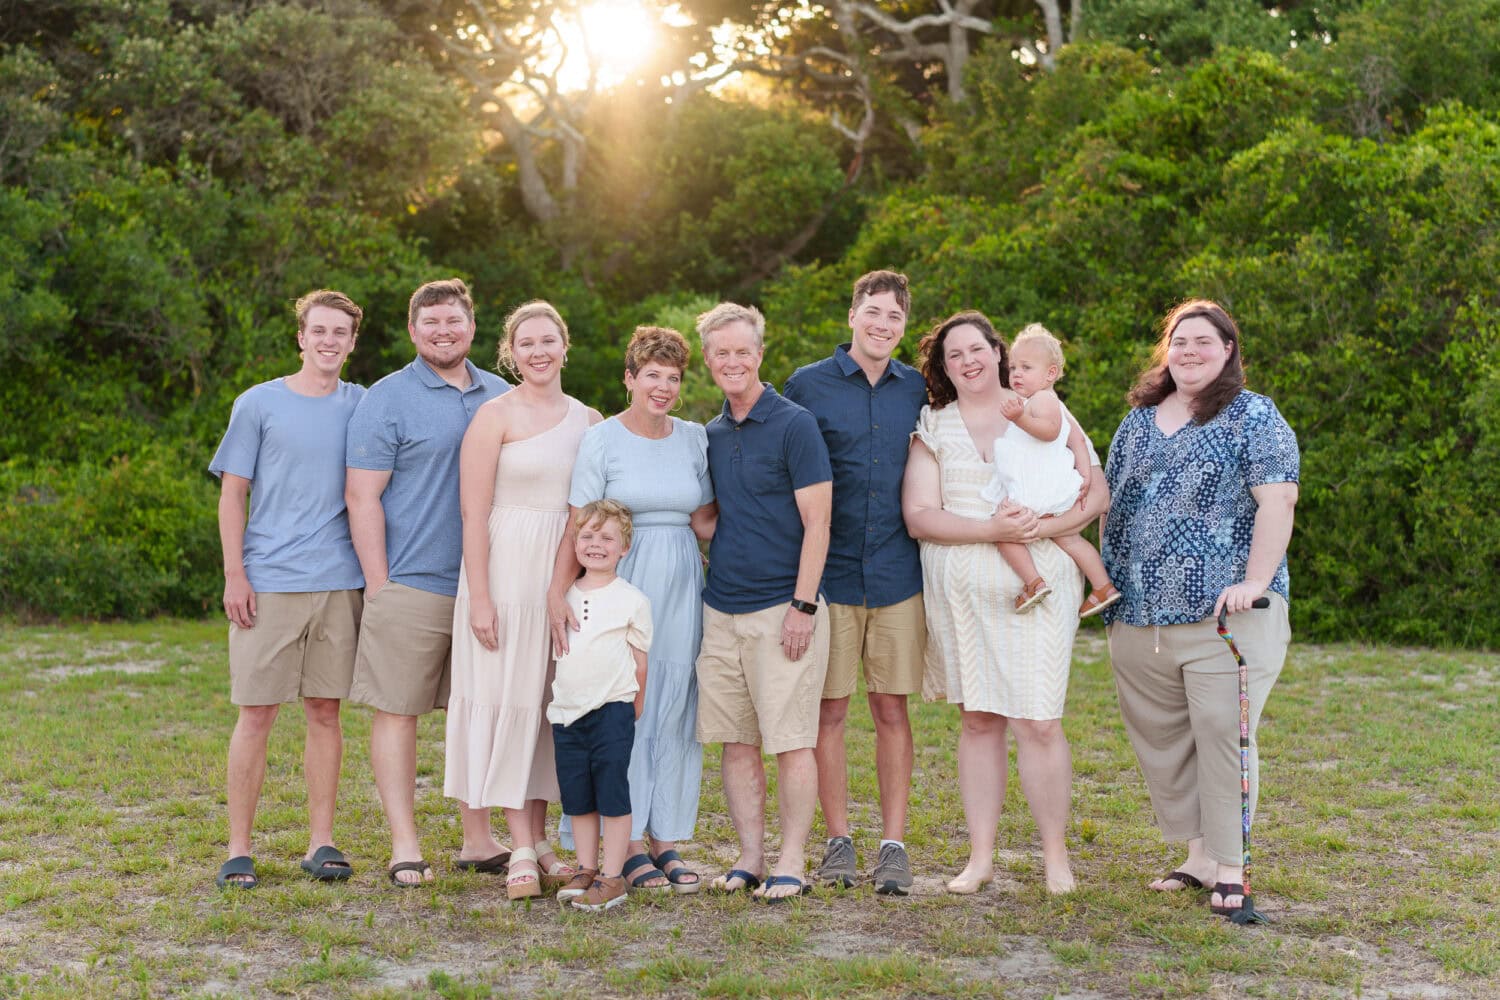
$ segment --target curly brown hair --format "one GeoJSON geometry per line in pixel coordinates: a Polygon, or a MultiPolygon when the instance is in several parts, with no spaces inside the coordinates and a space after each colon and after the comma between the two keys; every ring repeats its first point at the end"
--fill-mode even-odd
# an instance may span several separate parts
{"type": "Polygon", "coordinates": [[[1191,401],[1190,408],[1194,421],[1201,425],[1210,421],[1244,389],[1246,382],[1240,348],[1240,332],[1236,323],[1224,307],[1208,299],[1190,299],[1179,304],[1167,313],[1160,323],[1160,336],[1148,368],[1140,374],[1127,397],[1129,404],[1136,408],[1158,405],[1177,388],[1168,366],[1167,357],[1173,335],[1183,321],[1193,318],[1204,318],[1217,332],[1222,342],[1231,346],[1232,350],[1217,378],[1191,401]]]}
{"type": "Polygon", "coordinates": [[[956,399],[956,390],[944,367],[944,344],[948,334],[959,326],[972,325],[978,329],[988,343],[999,350],[999,373],[1002,386],[1009,387],[1008,354],[1007,344],[996,333],[992,324],[984,314],[976,310],[966,310],[954,314],[936,325],[919,343],[919,366],[927,385],[929,402],[933,409],[940,409],[956,399]]]}
{"type": "Polygon", "coordinates": [[[625,365],[628,372],[636,376],[644,366],[655,363],[667,367],[675,367],[681,372],[685,372],[691,353],[689,344],[682,334],[671,328],[643,325],[636,328],[626,348],[625,365]]]}
{"type": "Polygon", "coordinates": [[[909,317],[911,309],[911,298],[907,276],[898,272],[887,270],[876,270],[863,275],[856,280],[853,286],[851,310],[856,310],[864,298],[887,292],[891,292],[905,316],[909,317]]]}

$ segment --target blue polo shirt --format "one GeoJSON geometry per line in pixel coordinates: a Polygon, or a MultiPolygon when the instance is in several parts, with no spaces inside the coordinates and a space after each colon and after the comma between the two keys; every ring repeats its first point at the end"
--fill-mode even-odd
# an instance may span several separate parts
{"type": "Polygon", "coordinates": [[[843,344],[831,356],[796,370],[785,384],[785,397],[805,407],[815,416],[830,457],[833,474],[832,533],[822,584],[829,602],[882,608],[903,601],[922,591],[922,575],[918,545],[906,532],[901,505],[901,489],[911,433],[927,397],[924,379],[917,370],[892,358],[874,386],[843,344]]]}
{"type": "Polygon", "coordinates": [[[382,379],[368,390],[349,421],[346,458],[349,468],[392,472],[381,499],[385,517],[389,580],[420,590],[455,597],[462,554],[462,526],[459,501],[459,450],[470,421],[479,406],[511,388],[504,380],[465,361],[471,384],[463,391],[449,384],[420,358],[382,379]]]}
{"type": "Polygon", "coordinates": [[[779,395],[769,383],[762,383],[764,392],[742,422],[734,421],[727,400],[720,415],[707,424],[709,470],[720,513],[709,556],[710,560],[703,601],[722,614],[746,614],[789,601],[794,597],[804,531],[794,494],[796,490],[832,479],[827,451],[815,419],[807,410],[779,395]]]}

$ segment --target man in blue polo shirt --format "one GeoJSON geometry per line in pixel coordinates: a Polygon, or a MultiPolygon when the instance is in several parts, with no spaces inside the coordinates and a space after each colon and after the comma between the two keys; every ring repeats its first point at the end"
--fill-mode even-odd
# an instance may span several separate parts
{"type": "Polygon", "coordinates": [[[904,334],[911,303],[906,275],[879,269],[856,280],[848,319],[853,339],[835,349],[832,356],[799,369],[785,383],[785,396],[807,408],[817,418],[833,467],[833,510],[831,538],[823,585],[829,604],[830,654],[822,699],[816,752],[819,794],[829,838],[818,877],[821,882],[850,888],[857,877],[857,862],[848,820],[845,721],[862,663],[876,736],[876,761],[883,829],[874,881],[877,893],[907,895],[913,880],[904,838],[913,762],[907,698],[921,691],[926,634],[919,547],[906,531],[901,509],[901,487],[910,436],[927,397],[922,373],[892,357],[904,334]]]}
{"type": "MultiPolygon", "coordinates": [[[[470,420],[480,405],[509,389],[508,383],[466,360],[475,332],[473,303],[464,281],[452,279],[423,284],[409,300],[408,330],[419,357],[369,388],[348,427],[346,495],[352,538],[365,579],[365,603],[350,699],[375,708],[371,731],[372,770],[392,838],[390,881],[403,887],[432,879],[431,868],[421,856],[414,816],[417,718],[447,704],[452,620],[462,552],[462,525],[459,504],[459,449],[470,420]]],[[[467,821],[459,866],[496,867],[505,850],[488,831],[487,819],[481,834],[467,821]]]]}
{"type": "Polygon", "coordinates": [[[813,416],[759,380],[765,321],[756,309],[724,302],[697,318],[706,366],[726,398],[722,413],[707,425],[709,467],[719,510],[705,589],[703,639],[696,667],[699,690],[698,741],[723,743],[722,783],[741,849],[736,865],[713,884],[722,891],[756,890],[765,871],[763,851],[765,778],[762,750],[777,757],[781,847],[775,868],[756,895],[772,903],[804,892],[805,847],[817,798],[817,768],[813,750],[818,738],[818,706],[826,672],[829,629],[819,587],[828,545],[832,487],[827,451],[813,416]]]}

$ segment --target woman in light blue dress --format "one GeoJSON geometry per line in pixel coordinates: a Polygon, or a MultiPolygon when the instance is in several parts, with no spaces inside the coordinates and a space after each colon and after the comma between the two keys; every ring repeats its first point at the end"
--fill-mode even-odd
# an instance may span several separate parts
{"type": "MultiPolygon", "coordinates": [[[[629,507],[633,514],[633,541],[618,574],[645,593],[651,604],[654,637],[649,656],[644,709],[637,724],[629,775],[632,815],[631,854],[623,872],[633,889],[696,893],[700,877],[683,863],[674,848],[677,841],[692,838],[698,810],[703,748],[694,738],[698,695],[694,668],[702,633],[702,562],[697,539],[710,537],[717,516],[707,466],[707,437],[702,425],[671,417],[689,355],[688,343],[676,330],[640,326],[627,346],[625,383],[631,399],[627,410],[591,428],[584,437],[574,468],[569,502],[574,513],[590,501],[608,497],[629,507]]],[[[577,571],[570,531],[562,543],[548,602],[555,646],[566,649],[570,615],[564,596],[577,571]]]]}

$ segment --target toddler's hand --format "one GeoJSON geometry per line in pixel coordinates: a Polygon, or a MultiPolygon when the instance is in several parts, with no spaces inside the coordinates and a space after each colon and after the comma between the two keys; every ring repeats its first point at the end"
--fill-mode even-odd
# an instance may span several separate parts
{"type": "Polygon", "coordinates": [[[1015,421],[1024,411],[1024,400],[1018,394],[1010,393],[1003,398],[1000,405],[1002,413],[1008,420],[1015,421]]]}

